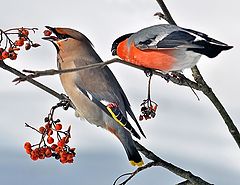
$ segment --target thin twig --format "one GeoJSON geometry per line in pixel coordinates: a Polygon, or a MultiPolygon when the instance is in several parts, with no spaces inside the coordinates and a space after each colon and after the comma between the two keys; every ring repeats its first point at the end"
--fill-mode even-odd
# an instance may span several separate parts
{"type": "Polygon", "coordinates": [[[134,172],[130,173],[128,173],[129,177],[118,185],[124,185],[129,181],[136,175],[140,172],[148,168],[149,168],[156,165],[153,165],[156,163],[154,162],[149,162],[149,163],[141,167],[137,168],[134,172]]]}
{"type": "Polygon", "coordinates": [[[23,70],[23,72],[28,73],[33,73],[24,77],[25,78],[20,77],[13,80],[15,82],[20,82],[24,81],[28,78],[36,78],[42,76],[47,76],[59,74],[75,72],[77,71],[89,69],[101,67],[103,67],[107,65],[115,62],[115,60],[113,59],[105,62],[93,64],[88,65],[76,68],[67,69],[61,70],[57,70],[53,69],[41,71],[25,70],[23,70]]]}
{"type": "Polygon", "coordinates": [[[116,185],[117,181],[121,178],[125,176],[129,176],[132,175],[132,172],[128,173],[126,173],[121,175],[117,178],[116,179],[113,184],[114,185],[116,185]]]}
{"type": "MultiPolygon", "coordinates": [[[[26,77],[26,75],[25,75],[19,71],[14,68],[11,67],[6,64],[1,60],[0,61],[0,66],[1,68],[22,78],[25,78],[27,79],[25,80],[27,81],[43,90],[43,91],[47,92],[52,95],[59,99],[59,100],[63,100],[66,99],[66,96],[63,95],[58,93],[57,92],[42,84],[38,82],[33,79],[29,78],[26,78],[26,77]]],[[[71,102],[71,107],[75,107],[74,106],[71,102]]]]}
{"type": "Polygon", "coordinates": [[[165,21],[166,19],[168,23],[169,21],[169,24],[177,25],[173,18],[172,17],[168,9],[163,1],[164,0],[156,0],[159,5],[161,8],[164,14],[165,21]]]}
{"type": "Polygon", "coordinates": [[[37,29],[38,31],[38,28],[32,28],[24,27],[20,27],[18,28],[13,28],[5,30],[4,32],[14,31],[24,29],[30,30],[34,32],[35,33],[37,29]]]}
{"type": "MultiPolygon", "coordinates": [[[[118,58],[115,58],[108,61],[102,63],[92,64],[76,68],[69,69],[63,70],[57,70],[53,69],[41,71],[23,70],[23,72],[26,72],[31,73],[33,74],[21,76],[13,80],[15,82],[21,82],[26,80],[27,79],[38,78],[36,77],[44,76],[60,74],[72,72],[100,67],[103,67],[109,64],[115,63],[119,63],[127,65],[138,69],[144,71],[146,70],[146,68],[127,62],[122,60],[118,58]]],[[[165,79],[167,79],[175,84],[188,87],[190,86],[192,88],[196,90],[201,90],[201,89],[197,83],[185,77],[186,78],[179,79],[169,75],[156,70],[152,70],[152,73],[165,79]]]]}
{"type": "Polygon", "coordinates": [[[30,125],[26,123],[25,122],[25,127],[28,127],[34,130],[39,133],[40,133],[39,130],[38,130],[30,125]]]}
{"type": "Polygon", "coordinates": [[[225,122],[226,126],[227,126],[230,133],[234,139],[240,149],[240,134],[237,128],[234,124],[231,118],[222,104],[216,96],[212,89],[208,85],[205,81],[197,67],[193,67],[192,70],[192,74],[196,82],[201,85],[201,90],[209,99],[213,104],[225,122]]]}

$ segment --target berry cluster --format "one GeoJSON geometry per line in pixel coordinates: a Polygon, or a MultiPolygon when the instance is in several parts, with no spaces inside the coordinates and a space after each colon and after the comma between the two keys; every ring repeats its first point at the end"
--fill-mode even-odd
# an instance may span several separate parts
{"type": "Polygon", "coordinates": [[[5,47],[0,47],[0,60],[4,60],[8,58],[12,60],[16,60],[18,55],[16,52],[20,50],[21,47],[25,45],[25,50],[28,50],[32,48],[30,47],[36,47],[41,46],[37,43],[33,43],[33,42],[29,37],[29,31],[33,31],[35,34],[35,30],[37,30],[37,28],[15,28],[4,31],[0,30],[0,46],[3,44],[1,43],[5,43],[5,47]],[[17,38],[14,42],[10,37],[10,35],[17,35],[17,38]]]}
{"type": "Polygon", "coordinates": [[[143,119],[147,120],[155,117],[157,108],[157,105],[158,107],[157,103],[156,103],[150,99],[143,100],[143,103],[141,105],[141,113],[143,114],[140,114],[139,119],[141,122],[143,119]]]}
{"type": "Polygon", "coordinates": [[[73,163],[73,159],[75,156],[75,148],[71,148],[67,145],[69,142],[70,136],[70,131],[71,127],[69,125],[69,128],[65,131],[62,130],[62,124],[61,124],[59,119],[55,120],[54,122],[53,117],[54,110],[62,105],[59,104],[53,107],[48,115],[44,120],[44,126],[39,127],[39,129],[37,129],[25,123],[26,127],[27,127],[31,128],[41,134],[41,139],[39,143],[34,145],[33,146],[30,142],[26,142],[24,145],[27,154],[29,154],[31,159],[35,161],[35,160],[48,158],[53,157],[58,160],[63,164],[68,163],[73,163]],[[56,136],[56,138],[54,138],[54,133],[56,136]]]}

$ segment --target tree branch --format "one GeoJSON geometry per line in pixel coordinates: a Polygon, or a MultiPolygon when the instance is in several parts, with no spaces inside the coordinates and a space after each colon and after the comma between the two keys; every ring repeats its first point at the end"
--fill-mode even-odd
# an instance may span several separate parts
{"type": "MultiPolygon", "coordinates": [[[[31,78],[29,78],[25,75],[19,71],[14,68],[11,67],[6,64],[1,60],[0,61],[0,67],[5,70],[20,77],[21,78],[25,78],[26,80],[27,81],[32,84],[36,86],[44,91],[49,93],[50,94],[54,96],[60,100],[62,100],[66,99],[66,96],[62,94],[60,94],[46,86],[42,84],[31,78]]],[[[71,102],[71,107],[76,107],[72,104],[71,102]]]]}
{"type": "Polygon", "coordinates": [[[211,184],[205,181],[199,177],[194,175],[189,171],[184,170],[170,163],[165,161],[153,153],[137,142],[135,140],[135,144],[136,146],[138,151],[139,151],[146,156],[145,157],[151,160],[153,160],[153,162],[149,164],[148,162],[148,166],[150,166],[146,168],[148,168],[151,166],[160,166],[167,169],[173,173],[185,179],[189,180],[192,184],[205,185],[209,185],[211,184]]]}
{"type": "Polygon", "coordinates": [[[163,0],[156,0],[159,5],[161,8],[164,14],[164,17],[166,21],[170,24],[177,25],[176,23],[172,17],[170,13],[163,0]]]}
{"type": "MultiPolygon", "coordinates": [[[[115,63],[119,63],[133,67],[143,71],[147,69],[146,68],[127,62],[117,58],[115,58],[108,61],[100,63],[94,64],[92,64],[76,68],[61,70],[57,70],[53,69],[40,71],[27,70],[23,70],[23,72],[30,73],[32,74],[22,76],[17,78],[12,81],[17,82],[22,82],[27,80],[25,79],[37,78],[37,77],[54,75],[66,73],[79,71],[83,70],[96,68],[100,67],[104,67],[110,64],[115,63]]],[[[195,82],[185,77],[183,74],[175,72],[176,76],[180,77],[181,78],[177,78],[168,74],[165,74],[159,71],[155,70],[153,70],[153,74],[161,77],[168,81],[170,81],[173,83],[178,85],[190,87],[196,90],[201,90],[201,87],[195,82]]]]}
{"type": "MultiPolygon", "coordinates": [[[[230,133],[234,139],[240,149],[240,134],[237,128],[233,122],[231,118],[224,107],[215,94],[212,89],[208,85],[205,81],[196,65],[195,67],[194,67],[190,70],[192,70],[192,74],[194,78],[194,79],[197,83],[198,84],[194,84],[199,88],[198,90],[202,91],[208,98],[213,104],[221,116],[227,126],[230,133]]],[[[176,24],[176,23],[173,19],[166,6],[163,1],[164,0],[156,0],[162,9],[166,19],[171,24],[177,25],[176,24]]],[[[192,85],[190,86],[195,89],[192,85]]]]}
{"type": "Polygon", "coordinates": [[[240,134],[237,128],[234,124],[231,118],[224,107],[216,96],[212,89],[208,85],[205,81],[200,72],[198,68],[196,66],[192,68],[192,74],[195,80],[199,85],[201,87],[201,91],[206,95],[213,104],[223,119],[228,128],[229,131],[232,136],[240,149],[240,134]]]}
{"type": "Polygon", "coordinates": [[[105,62],[93,64],[88,65],[76,68],[60,70],[51,69],[49,70],[39,71],[27,70],[23,70],[23,72],[27,73],[31,73],[31,74],[23,76],[24,77],[19,77],[13,80],[13,82],[21,82],[31,78],[31,79],[36,78],[42,76],[47,76],[59,74],[74,72],[82,70],[95,68],[102,67],[106,66],[107,65],[115,62],[115,59],[113,59],[105,62]]]}

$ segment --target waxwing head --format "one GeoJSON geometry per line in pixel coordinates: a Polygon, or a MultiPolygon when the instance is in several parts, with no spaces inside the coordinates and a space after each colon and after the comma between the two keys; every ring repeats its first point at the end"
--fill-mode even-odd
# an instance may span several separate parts
{"type": "Polygon", "coordinates": [[[55,34],[55,36],[51,36],[43,37],[42,39],[50,41],[54,44],[58,52],[59,50],[60,52],[60,47],[64,47],[64,44],[65,42],[68,43],[68,46],[73,46],[77,44],[83,43],[84,45],[86,44],[92,47],[92,44],[90,40],[84,35],[80,32],[76,30],[70,28],[54,27],[46,26],[47,30],[48,29],[55,34]]]}

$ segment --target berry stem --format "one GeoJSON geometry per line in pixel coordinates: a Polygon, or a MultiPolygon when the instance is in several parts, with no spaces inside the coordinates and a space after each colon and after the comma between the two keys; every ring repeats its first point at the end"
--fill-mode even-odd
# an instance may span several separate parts
{"type": "Polygon", "coordinates": [[[25,127],[28,127],[34,130],[39,133],[40,133],[39,130],[38,130],[35,128],[26,123],[25,122],[25,127]]]}

